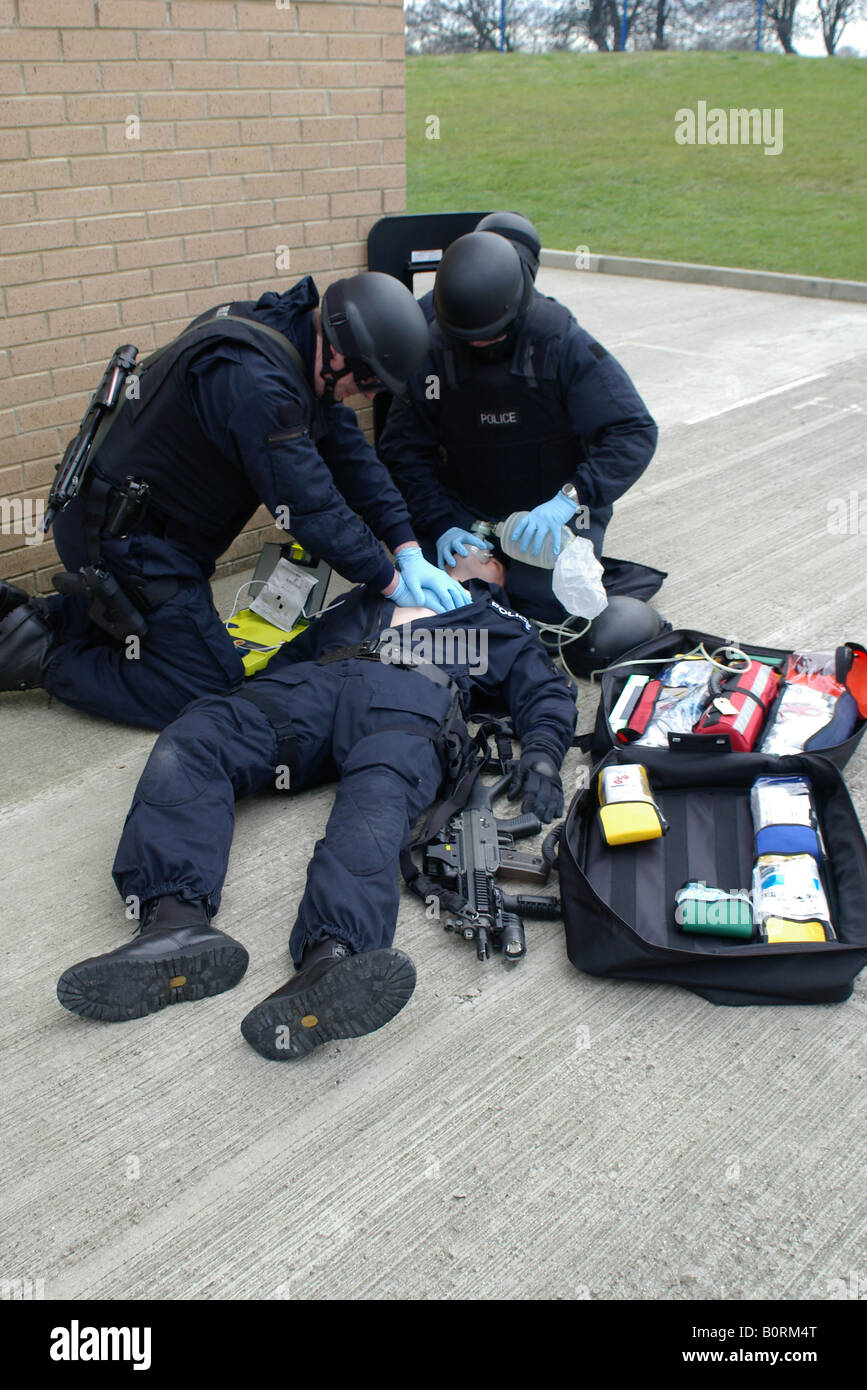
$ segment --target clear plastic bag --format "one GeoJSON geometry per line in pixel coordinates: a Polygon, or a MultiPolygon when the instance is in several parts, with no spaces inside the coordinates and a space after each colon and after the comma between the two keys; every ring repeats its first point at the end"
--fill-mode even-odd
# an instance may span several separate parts
{"type": "Polygon", "coordinates": [[[703,683],[691,686],[665,687],[659,692],[652,716],[643,735],[636,740],[636,744],[651,747],[668,748],[668,732],[691,733],[710,699],[709,683],[706,679],[703,683]]]}
{"type": "Polygon", "coordinates": [[[807,742],[830,722],[834,714],[836,703],[836,696],[806,684],[795,684],[785,686],[775,711],[773,721],[764,733],[759,750],[764,753],[780,756],[802,752],[807,742]]]}
{"type": "Polygon", "coordinates": [[[570,614],[593,620],[607,607],[608,599],[602,580],[603,568],[596,556],[591,541],[585,537],[575,537],[561,552],[554,567],[552,585],[554,594],[570,614]]]}

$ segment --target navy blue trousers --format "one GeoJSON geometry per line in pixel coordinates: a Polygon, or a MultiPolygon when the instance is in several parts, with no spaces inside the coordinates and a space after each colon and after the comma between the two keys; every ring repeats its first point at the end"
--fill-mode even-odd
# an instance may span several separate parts
{"type": "MultiPolygon", "coordinates": [[[[178,592],[146,616],[148,631],[137,644],[114,639],[88,619],[89,600],[79,596],[48,599],[49,617],[55,633],[55,647],[45,674],[45,690],[66,704],[90,714],[151,729],[164,729],[191,700],[210,694],[218,694],[238,686],[244,679],[243,663],[215,608],[209,582],[192,556],[164,539],[141,533],[118,538],[102,537],[101,556],[118,581],[178,580],[178,592]]],[[[54,531],[59,554],[72,573],[88,562],[83,533],[82,502],[79,497],[55,521],[54,531]]]]}
{"type": "Polygon", "coordinates": [[[330,935],[360,952],[392,944],[399,902],[398,859],[414,822],[439,791],[443,773],[434,741],[451,705],[450,693],[416,672],[351,658],[322,666],[308,661],[256,677],[251,685],[290,718],[297,744],[292,765],[281,762],[275,728],[268,715],[241,694],[197,700],[158,738],[138,785],[117,852],[113,874],[123,899],[135,894],[140,902],[171,894],[210,901],[213,911],[218,909],[234,831],[234,800],[264,788],[285,786],[288,774],[292,793],[336,778],[340,780],[324,837],[315,847],[289,945],[296,965],[306,944],[330,935]]]}

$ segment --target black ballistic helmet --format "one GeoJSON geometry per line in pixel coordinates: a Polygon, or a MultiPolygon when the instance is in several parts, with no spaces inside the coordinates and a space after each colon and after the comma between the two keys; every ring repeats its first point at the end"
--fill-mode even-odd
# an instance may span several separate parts
{"type": "Polygon", "coordinates": [[[321,303],[323,333],[327,343],[346,359],[346,367],[337,373],[330,366],[330,352],[323,352],[323,379],[331,385],[342,376],[352,373],[361,389],[387,389],[397,395],[405,394],[409,378],[422,364],[429,348],[429,330],[422,310],[410,290],[394,277],[380,272],[364,272],[335,282],[325,290],[321,303]]]}
{"type": "Polygon", "coordinates": [[[592,623],[585,635],[575,641],[563,644],[563,658],[571,673],[588,678],[591,672],[602,669],[619,659],[634,647],[649,640],[668,627],[655,609],[644,601],[630,596],[614,594],[609,597],[607,607],[592,623]]]}
{"type": "Polygon", "coordinates": [[[521,261],[514,247],[503,237],[487,231],[477,231],[457,238],[446,250],[437,270],[433,294],[434,311],[440,328],[449,336],[464,341],[495,339],[518,319],[526,304],[527,287],[521,261]]]}
{"type": "Polygon", "coordinates": [[[538,233],[531,221],[519,213],[504,211],[489,214],[480,220],[475,230],[496,233],[508,239],[514,246],[535,282],[540,263],[541,241],[538,233]]]}

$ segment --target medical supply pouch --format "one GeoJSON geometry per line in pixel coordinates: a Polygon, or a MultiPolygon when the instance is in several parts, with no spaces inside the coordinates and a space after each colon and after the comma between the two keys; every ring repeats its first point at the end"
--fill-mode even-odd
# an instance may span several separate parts
{"type": "Polygon", "coordinates": [[[694,733],[702,735],[728,735],[732,750],[738,752],[749,752],[755,746],[779,686],[779,676],[768,665],[752,659],[742,672],[729,674],[714,672],[710,682],[711,701],[694,726],[694,733]]]}
{"type": "Polygon", "coordinates": [[[631,843],[656,838],[662,835],[668,828],[652,795],[646,769],[640,765],[604,768],[598,780],[600,832],[609,846],[631,843]]]}
{"type": "Polygon", "coordinates": [[[757,856],[810,854],[818,861],[823,853],[817,830],[817,819],[814,810],[810,785],[803,777],[758,777],[751,790],[751,807],[757,856]]]}
{"type": "MultiPolygon", "coordinates": [[[[678,720],[685,725],[694,706],[696,687],[704,673],[704,657],[720,651],[724,665],[743,665],[725,652],[734,649],[732,640],[688,629],[664,632],[624,654],[599,676],[600,700],[590,746],[594,760],[600,759],[614,746],[641,741],[641,747],[666,747],[679,752],[738,753],[739,736],[724,726],[737,721],[737,713],[726,717],[717,709],[722,727],[717,730],[708,713],[701,734],[674,726],[678,720]],[[637,704],[632,705],[627,725],[614,730],[609,720],[632,675],[648,677],[637,704]],[[687,684],[686,662],[695,667],[695,683],[687,684]],[[677,700],[661,693],[675,688],[677,700]]],[[[867,729],[867,653],[862,645],[852,642],[838,647],[832,657],[839,686],[845,687],[833,710],[826,706],[826,723],[809,727],[806,752],[821,752],[839,767],[845,766],[867,729]]],[[[754,663],[760,663],[778,678],[776,697],[765,714],[755,749],[775,756],[789,749],[780,741],[765,746],[769,731],[785,727],[785,716],[778,722],[777,715],[787,698],[791,709],[799,696],[813,688],[797,675],[809,653],[795,653],[740,641],[736,645],[754,663]]],[[[697,724],[709,710],[714,693],[709,681],[709,698],[695,720],[697,724]]],[[[714,681],[736,677],[736,672],[717,672],[714,667],[714,681]]],[[[757,702],[741,695],[731,701],[735,707],[757,702]]]]}
{"type": "MultiPolygon", "coordinates": [[[[570,805],[560,843],[558,861],[568,957],[575,967],[592,975],[681,985],[712,1002],[729,1005],[840,1002],[850,996],[854,979],[867,962],[867,843],[840,772],[826,756],[806,754],[781,758],[754,752],[729,757],[702,751],[672,755],[671,751],[630,746],[610,749],[570,805]],[[819,917],[795,920],[777,912],[763,921],[764,940],[757,926],[749,939],[726,931],[684,930],[684,917],[691,913],[698,923],[702,909],[695,892],[688,901],[682,890],[706,884],[730,900],[750,895],[756,851],[751,795],[758,778],[798,777],[809,784],[817,831],[825,848],[817,876],[837,939],[829,939],[819,917]],[[665,836],[612,848],[606,842],[598,819],[599,777],[609,768],[631,767],[638,763],[646,766],[656,803],[671,828],[665,836]]],[[[744,920],[727,909],[728,923],[744,920]]]]}

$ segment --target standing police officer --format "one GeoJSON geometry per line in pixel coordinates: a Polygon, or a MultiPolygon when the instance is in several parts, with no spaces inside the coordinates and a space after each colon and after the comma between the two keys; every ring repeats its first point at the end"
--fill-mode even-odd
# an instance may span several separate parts
{"type": "Polygon", "coordinates": [[[57,548],[68,572],[57,579],[63,597],[34,601],[12,586],[0,585],[0,690],[44,688],[72,707],[145,727],[163,728],[191,699],[237,686],[244,679],[241,659],[214,609],[209,582],[217,557],[229,547],[261,502],[307,548],[353,581],[369,584],[399,605],[423,603],[439,612],[469,601],[461,586],[425,560],[413,534],[406,505],[342,399],[360,392],[369,398],[384,387],[400,396],[429,346],[424,314],[408,290],[391,276],[374,273],[338,280],[326,290],[321,307],[313,279],[306,277],[287,292],[220,306],[198,317],[168,348],[153,354],[97,439],[84,487],[54,523],[57,548]],[[397,569],[381,544],[395,552],[397,569]]]}
{"type": "MultiPolygon", "coordinates": [[[[530,511],[516,535],[523,549],[538,555],[549,532],[558,552],[562,527],[569,523],[589,536],[598,556],[615,500],[639,479],[654,453],[658,429],[624,369],[576,322],[566,307],[534,290],[540,243],[533,224],[517,214],[501,213],[483,219],[479,229],[454,241],[443,255],[427,310],[431,323],[431,348],[427,361],[411,379],[407,399],[393,401],[378,449],[409,504],[411,519],[430,554],[442,565],[480,539],[469,531],[475,521],[499,521],[518,509],[530,511]]],[[[534,619],[560,622],[566,612],[551,593],[551,572],[513,561],[506,586],[514,604],[534,619]]]]}

